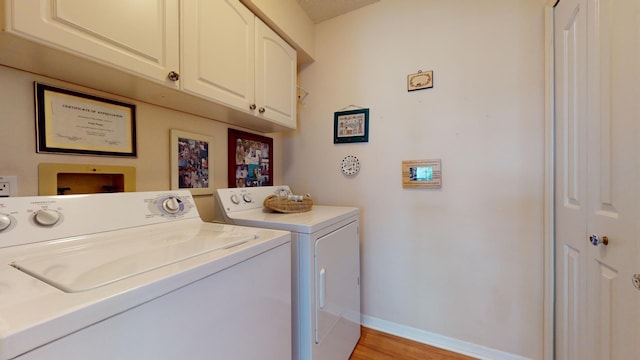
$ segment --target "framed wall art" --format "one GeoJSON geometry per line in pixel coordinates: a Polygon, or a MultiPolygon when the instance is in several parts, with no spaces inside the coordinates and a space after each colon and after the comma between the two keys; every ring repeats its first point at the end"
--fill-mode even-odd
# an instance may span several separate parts
{"type": "Polygon", "coordinates": [[[410,160],[402,161],[402,180],[403,188],[417,188],[438,189],[442,187],[441,159],[431,159],[429,160],[410,160]]]}
{"type": "Polygon", "coordinates": [[[241,187],[269,186],[273,185],[273,139],[271,138],[232,129],[228,129],[228,188],[241,187]]]}
{"type": "Polygon", "coordinates": [[[411,74],[407,76],[407,89],[409,92],[419,90],[433,88],[433,71],[432,70],[428,71],[418,71],[418,73],[411,74]]]}
{"type": "Polygon", "coordinates": [[[171,129],[171,189],[189,189],[193,195],[204,195],[213,193],[213,168],[211,167],[213,156],[213,139],[209,136],[171,129]]]}
{"type": "Polygon", "coordinates": [[[136,142],[136,132],[135,105],[107,99],[42,84],[35,82],[36,131],[37,135],[36,148],[37,153],[45,152],[91,155],[137,157],[136,142]]]}
{"type": "Polygon", "coordinates": [[[367,108],[335,112],[334,115],[334,144],[339,143],[345,143],[368,142],[369,114],[369,109],[367,108]]]}

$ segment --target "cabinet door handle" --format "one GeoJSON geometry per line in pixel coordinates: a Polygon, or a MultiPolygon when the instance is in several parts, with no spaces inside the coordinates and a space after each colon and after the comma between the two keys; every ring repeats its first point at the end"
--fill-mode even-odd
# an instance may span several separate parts
{"type": "Polygon", "coordinates": [[[172,81],[178,81],[180,77],[180,76],[177,72],[173,71],[171,71],[170,73],[169,71],[168,78],[172,81]]]}
{"type": "Polygon", "coordinates": [[[255,110],[256,109],[256,105],[254,104],[252,104],[249,106],[250,110],[255,110]]]}
{"type": "Polygon", "coordinates": [[[258,111],[260,112],[258,113],[262,113],[261,114],[265,112],[267,110],[263,107],[260,107],[258,111]]]}

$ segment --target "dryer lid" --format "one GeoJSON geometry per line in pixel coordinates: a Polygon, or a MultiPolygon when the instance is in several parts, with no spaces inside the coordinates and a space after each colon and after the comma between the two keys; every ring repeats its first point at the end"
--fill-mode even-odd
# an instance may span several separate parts
{"type": "Polygon", "coordinates": [[[232,224],[266,228],[289,231],[299,233],[311,234],[332,226],[342,221],[353,219],[357,219],[359,213],[359,209],[355,207],[346,207],[332,206],[314,205],[311,211],[299,213],[278,213],[263,209],[254,209],[227,214],[232,224]]]}

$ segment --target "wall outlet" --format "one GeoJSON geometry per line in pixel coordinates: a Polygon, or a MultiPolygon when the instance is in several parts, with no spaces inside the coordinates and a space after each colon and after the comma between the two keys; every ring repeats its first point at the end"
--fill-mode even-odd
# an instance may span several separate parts
{"type": "Polygon", "coordinates": [[[18,189],[17,176],[0,176],[0,197],[16,197],[18,194],[18,189]]]}

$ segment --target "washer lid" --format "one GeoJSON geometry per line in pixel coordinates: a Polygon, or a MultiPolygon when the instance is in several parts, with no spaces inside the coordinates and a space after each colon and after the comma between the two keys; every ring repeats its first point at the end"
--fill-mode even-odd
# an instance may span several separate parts
{"type": "Polygon", "coordinates": [[[169,229],[165,227],[144,227],[120,231],[109,232],[90,237],[80,245],[75,246],[52,253],[23,258],[13,261],[11,265],[19,270],[63,291],[72,293],[86,291],[209,252],[231,248],[255,239],[256,235],[244,232],[224,231],[203,227],[192,227],[174,226],[169,229]]]}

